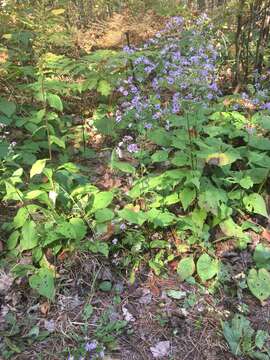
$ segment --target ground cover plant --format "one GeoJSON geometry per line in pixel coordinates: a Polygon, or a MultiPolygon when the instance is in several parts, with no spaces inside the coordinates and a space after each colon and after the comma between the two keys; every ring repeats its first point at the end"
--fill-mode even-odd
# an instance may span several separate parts
{"type": "Polygon", "coordinates": [[[270,261],[269,198],[270,145],[269,42],[264,31],[249,39],[250,52],[247,59],[238,36],[245,27],[244,14],[254,29],[261,25],[264,15],[263,30],[267,30],[264,2],[257,4],[253,19],[247,10],[235,14],[236,40],[226,31],[227,17],[215,19],[217,10],[226,7],[226,14],[236,8],[238,4],[219,4],[216,10],[189,12],[187,6],[173,2],[168,8],[159,2],[128,3],[129,11],[117,2],[107,5],[101,1],[90,5],[92,19],[111,18],[113,11],[121,11],[134,22],[134,14],[152,9],[148,16],[161,24],[145,42],[142,35],[123,30],[121,41],[124,47],[93,48],[88,53],[77,44],[77,26],[86,27],[88,15],[85,2],[33,2],[0,1],[2,23],[0,29],[0,196],[1,203],[0,272],[0,348],[3,359],[97,359],[101,358],[114,359],[270,359],[270,261]],[[223,77],[229,65],[235,78],[223,77]],[[232,51],[233,44],[241,60],[232,51]]]}

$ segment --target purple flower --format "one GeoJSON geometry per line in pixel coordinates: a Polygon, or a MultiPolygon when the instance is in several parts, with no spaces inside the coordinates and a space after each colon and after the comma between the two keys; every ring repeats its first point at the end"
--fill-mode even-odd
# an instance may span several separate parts
{"type": "Polygon", "coordinates": [[[167,80],[167,81],[169,85],[173,85],[174,83],[174,79],[172,77],[168,77],[167,80]]]}
{"type": "Polygon", "coordinates": [[[122,230],[122,231],[126,230],[126,224],[122,223],[120,225],[120,230],[122,230]]]}
{"type": "Polygon", "coordinates": [[[144,127],[147,129],[150,129],[154,126],[150,123],[147,123],[147,125],[146,123],[144,127]]]}
{"type": "Polygon", "coordinates": [[[261,106],[261,109],[270,111],[270,102],[268,102],[264,104],[261,106]]]}
{"type": "Polygon", "coordinates": [[[129,144],[127,147],[128,152],[133,153],[135,153],[139,151],[138,145],[136,144],[129,144]]]}
{"type": "Polygon", "coordinates": [[[96,349],[98,344],[95,340],[91,342],[87,342],[85,345],[85,350],[88,352],[90,352],[96,349]]]}

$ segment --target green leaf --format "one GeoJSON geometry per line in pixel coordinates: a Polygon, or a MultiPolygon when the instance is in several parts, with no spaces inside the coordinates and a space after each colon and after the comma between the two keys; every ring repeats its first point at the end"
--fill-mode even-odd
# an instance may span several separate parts
{"type": "Polygon", "coordinates": [[[80,218],[71,218],[70,221],[69,221],[73,228],[73,232],[74,231],[76,235],[75,240],[78,241],[79,241],[85,238],[87,231],[87,227],[84,221],[80,218]]]}
{"type": "Polygon", "coordinates": [[[38,272],[34,275],[33,275],[29,278],[29,282],[30,286],[34,289],[41,295],[51,300],[53,300],[55,295],[54,278],[53,272],[50,270],[46,268],[42,268],[38,270],[38,272]]]}
{"type": "Polygon", "coordinates": [[[161,128],[154,130],[149,132],[148,135],[151,141],[158,145],[167,147],[170,146],[171,142],[171,138],[170,134],[163,129],[161,128]]]}
{"type": "Polygon", "coordinates": [[[21,251],[28,250],[32,249],[38,245],[38,235],[35,222],[31,220],[32,221],[26,221],[22,228],[22,234],[20,243],[21,249],[21,251]]]}
{"type": "Polygon", "coordinates": [[[154,240],[150,242],[150,247],[151,249],[154,248],[160,249],[167,248],[169,245],[168,241],[162,240],[154,240]]]}
{"type": "Polygon", "coordinates": [[[33,176],[41,174],[45,167],[47,159],[40,159],[42,160],[37,160],[32,166],[30,172],[30,178],[34,177],[33,176]]]}
{"type": "Polygon", "coordinates": [[[253,136],[250,138],[249,145],[252,147],[261,150],[270,150],[270,140],[261,136],[253,136]]]}
{"type": "Polygon", "coordinates": [[[5,141],[1,141],[0,144],[0,160],[5,158],[7,156],[9,149],[9,144],[4,140],[5,141]]]}
{"type": "Polygon", "coordinates": [[[247,177],[242,178],[239,183],[242,188],[247,189],[252,188],[254,184],[250,176],[245,176],[247,177]]]}
{"type": "Polygon", "coordinates": [[[178,151],[180,152],[176,152],[174,156],[171,161],[172,164],[179,167],[184,166],[186,166],[190,161],[187,155],[182,152],[178,151]]]}
{"type": "Polygon", "coordinates": [[[90,251],[94,253],[99,253],[105,256],[106,257],[108,257],[109,253],[109,247],[107,243],[99,241],[94,241],[96,242],[89,242],[86,244],[86,248],[90,251]]]}
{"type": "Polygon", "coordinates": [[[65,142],[61,139],[60,138],[53,135],[50,135],[50,140],[51,144],[55,144],[61,148],[65,149],[65,142]]]}
{"type": "Polygon", "coordinates": [[[112,192],[108,192],[104,191],[105,192],[100,192],[96,194],[94,194],[94,198],[91,210],[91,213],[93,213],[97,211],[98,210],[106,208],[112,201],[114,196],[112,192]]]}
{"type": "Polygon", "coordinates": [[[112,289],[112,283],[109,281],[104,281],[99,284],[99,289],[104,292],[110,292],[112,289]]]}
{"type": "Polygon", "coordinates": [[[151,157],[152,161],[155,162],[162,162],[167,160],[168,158],[168,152],[164,150],[162,150],[155,152],[151,157]]]}
{"type": "Polygon", "coordinates": [[[17,244],[20,234],[20,232],[18,231],[14,231],[9,237],[6,243],[8,250],[11,250],[15,248],[17,244]]]}
{"type": "Polygon", "coordinates": [[[141,225],[147,220],[146,214],[141,211],[136,212],[130,209],[126,208],[124,208],[118,212],[119,217],[123,218],[122,219],[134,224],[141,225]]]}
{"type": "Polygon", "coordinates": [[[187,187],[185,187],[181,192],[179,196],[184,210],[188,210],[187,209],[192,203],[195,200],[196,196],[196,191],[193,187],[192,189],[187,187]]]}
{"type": "Polygon", "coordinates": [[[169,297],[174,299],[178,300],[182,299],[186,297],[186,292],[178,290],[167,290],[167,292],[166,292],[169,297]]]}
{"type": "Polygon", "coordinates": [[[16,104],[13,102],[9,101],[4,98],[0,97],[0,112],[7,116],[8,118],[12,116],[16,111],[16,104]]]}
{"type": "Polygon", "coordinates": [[[232,320],[230,326],[230,323],[226,321],[223,325],[223,332],[224,336],[228,343],[233,354],[237,356],[238,356],[242,355],[242,351],[241,344],[245,338],[246,343],[247,342],[251,342],[251,337],[254,331],[253,330],[250,326],[250,322],[242,315],[236,314],[232,320]]]}
{"type": "Polygon", "coordinates": [[[95,214],[96,221],[102,223],[102,222],[106,222],[112,220],[114,217],[114,213],[111,209],[105,208],[106,209],[101,209],[96,211],[95,214]]]}
{"type": "Polygon", "coordinates": [[[258,330],[255,337],[255,344],[261,351],[265,343],[269,338],[269,334],[266,331],[262,330],[258,330]]]}
{"type": "Polygon", "coordinates": [[[178,262],[177,272],[181,279],[183,281],[190,277],[191,277],[195,270],[195,264],[192,256],[180,260],[179,264],[178,262]]]}
{"type": "Polygon", "coordinates": [[[197,270],[198,274],[202,280],[204,282],[214,277],[218,272],[219,267],[219,263],[217,259],[215,259],[211,258],[208,254],[204,254],[202,255],[201,255],[197,262],[197,270]]]}
{"type": "Polygon", "coordinates": [[[60,97],[59,96],[55,94],[50,93],[48,94],[47,95],[47,99],[50,106],[55,109],[62,112],[63,110],[63,104],[60,97]]]}
{"type": "Polygon", "coordinates": [[[61,234],[64,238],[71,239],[76,239],[77,235],[75,228],[70,222],[66,221],[61,221],[63,222],[58,223],[56,228],[55,231],[59,234],[61,234]]]}
{"type": "Polygon", "coordinates": [[[254,193],[253,194],[243,197],[243,202],[245,206],[248,211],[254,213],[259,214],[268,218],[268,215],[265,202],[263,198],[260,194],[254,193]]]}
{"type": "Polygon", "coordinates": [[[118,161],[113,161],[112,164],[112,168],[117,169],[123,172],[128,173],[133,173],[135,172],[135,168],[130,164],[126,162],[120,161],[122,162],[118,161]]]}
{"type": "Polygon", "coordinates": [[[226,236],[239,239],[239,247],[243,249],[244,247],[245,249],[247,245],[250,241],[250,240],[249,236],[245,234],[240,226],[235,223],[231,217],[227,219],[220,223],[220,227],[222,231],[226,236]]]}
{"type": "Polygon", "coordinates": [[[257,268],[264,268],[268,270],[270,270],[270,247],[266,246],[265,246],[262,244],[258,244],[255,249],[253,256],[253,258],[256,264],[257,268]]]}
{"type": "Polygon", "coordinates": [[[94,310],[92,305],[90,304],[86,304],[84,307],[82,314],[82,318],[85,322],[86,321],[92,316],[94,310]]]}
{"type": "Polygon", "coordinates": [[[112,91],[112,89],[110,83],[109,83],[105,80],[100,80],[98,84],[97,91],[102,94],[100,95],[106,96],[110,95],[112,91]]]}
{"type": "Polygon", "coordinates": [[[253,268],[249,272],[247,279],[247,283],[250,290],[255,297],[262,301],[266,300],[270,295],[270,276],[269,272],[265,269],[261,269],[257,270],[253,268]]]}

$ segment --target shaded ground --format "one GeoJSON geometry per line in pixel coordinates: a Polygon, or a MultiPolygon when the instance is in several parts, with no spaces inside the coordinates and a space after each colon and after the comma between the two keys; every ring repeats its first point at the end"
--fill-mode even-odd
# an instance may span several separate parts
{"type": "MultiPolygon", "coordinates": [[[[173,273],[166,279],[156,277],[150,272],[141,271],[132,287],[111,265],[92,255],[78,254],[59,265],[59,277],[58,292],[55,303],[50,304],[39,299],[26,286],[26,281],[22,280],[18,283],[14,283],[2,298],[0,323],[1,327],[1,342],[5,344],[5,349],[9,348],[18,353],[11,356],[12,359],[68,359],[68,352],[78,348],[94,338],[106,345],[105,358],[114,360],[131,359],[138,360],[155,359],[150,349],[160,342],[169,341],[169,352],[163,359],[186,360],[212,359],[227,360],[236,359],[230,353],[221,333],[220,322],[247,304],[249,317],[254,328],[269,330],[270,306],[269,300],[263,307],[253,298],[243,293],[237,296],[228,297],[221,288],[213,297],[206,289],[180,282],[173,273]],[[109,280],[113,286],[111,291],[107,292],[98,289],[101,282],[109,280]],[[86,305],[92,303],[93,313],[88,320],[84,320],[84,310],[86,305]],[[181,291],[181,299],[174,299],[169,296],[171,290],[181,291]],[[117,326],[123,319],[128,323],[118,333],[117,326]],[[7,313],[14,318],[14,322],[7,323],[4,317],[7,313]],[[47,331],[44,338],[42,341],[42,331],[47,331]],[[117,324],[113,328],[110,324],[117,324]]],[[[230,284],[232,292],[235,285],[230,284]]],[[[10,285],[6,279],[6,288],[10,285]]]]}

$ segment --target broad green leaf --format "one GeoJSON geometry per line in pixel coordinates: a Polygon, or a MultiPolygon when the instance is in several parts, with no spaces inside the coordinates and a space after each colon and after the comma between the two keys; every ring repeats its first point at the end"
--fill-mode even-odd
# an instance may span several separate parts
{"type": "Polygon", "coordinates": [[[55,109],[62,112],[63,110],[63,104],[60,97],[59,96],[55,94],[50,93],[48,94],[47,95],[47,99],[50,106],[55,109]]]}
{"type": "Polygon", "coordinates": [[[47,160],[45,159],[40,159],[42,160],[37,160],[32,166],[30,172],[30,178],[34,177],[33,176],[41,174],[45,167],[46,163],[47,160]]]}
{"type": "Polygon", "coordinates": [[[6,243],[8,250],[11,250],[15,248],[17,244],[18,240],[20,236],[20,232],[16,230],[16,231],[13,232],[9,237],[6,243]]]}
{"type": "Polygon", "coordinates": [[[268,270],[270,270],[270,248],[269,246],[265,246],[262,244],[258,244],[255,249],[253,256],[254,261],[255,261],[257,268],[264,268],[268,270]]]}
{"type": "Polygon", "coordinates": [[[8,118],[12,116],[16,111],[16,104],[14,102],[6,100],[5,98],[0,97],[0,113],[2,113],[8,117],[8,118]]]}
{"type": "Polygon", "coordinates": [[[171,161],[172,164],[179,167],[184,166],[186,166],[190,161],[188,157],[185,153],[179,151],[178,153],[177,151],[171,161]]]}
{"type": "Polygon", "coordinates": [[[263,216],[268,217],[268,215],[265,202],[263,198],[260,194],[254,193],[251,194],[243,198],[243,202],[245,206],[248,211],[254,213],[259,214],[263,216]]]}
{"type": "Polygon", "coordinates": [[[70,221],[69,221],[72,226],[74,231],[75,231],[76,236],[75,240],[78,241],[79,241],[85,238],[87,231],[87,227],[84,221],[80,218],[71,218],[70,221]]]}
{"type": "Polygon", "coordinates": [[[174,214],[167,211],[163,211],[155,209],[152,209],[145,213],[145,214],[147,221],[151,222],[154,224],[155,228],[158,227],[166,227],[173,223],[176,219],[176,217],[174,214]]]}
{"type": "Polygon", "coordinates": [[[162,150],[155,152],[151,157],[152,161],[155,162],[162,162],[167,160],[168,158],[168,152],[164,150],[162,150]]]}
{"type": "Polygon", "coordinates": [[[53,300],[55,295],[54,279],[54,275],[52,271],[46,268],[40,268],[37,273],[33,275],[29,278],[29,283],[31,287],[37,291],[40,295],[44,296],[50,300],[53,300]]]}
{"type": "Polygon", "coordinates": [[[114,213],[111,209],[105,208],[106,209],[101,209],[96,211],[95,214],[96,221],[102,223],[102,222],[106,222],[112,220],[114,217],[114,213]]]}
{"type": "Polygon", "coordinates": [[[242,188],[247,189],[252,188],[254,184],[250,176],[245,176],[247,177],[242,178],[239,183],[242,188]]]}
{"type": "Polygon", "coordinates": [[[161,128],[148,132],[148,136],[154,143],[158,145],[167,147],[170,146],[171,142],[171,138],[170,134],[163,129],[161,128]]]}
{"type": "Polygon", "coordinates": [[[97,253],[99,253],[105,256],[106,257],[108,257],[109,253],[109,248],[108,244],[104,242],[98,241],[91,242],[89,241],[86,246],[87,249],[92,252],[96,254],[97,253]]]}
{"type": "Polygon", "coordinates": [[[249,143],[250,146],[257,149],[262,150],[270,150],[270,140],[268,138],[260,136],[251,136],[249,143]]]}
{"type": "Polygon", "coordinates": [[[208,254],[204,254],[202,255],[201,255],[197,262],[197,270],[198,274],[202,280],[204,282],[214,277],[218,272],[219,267],[219,263],[217,259],[215,259],[211,258],[208,254]]]}
{"type": "Polygon", "coordinates": [[[193,188],[191,188],[185,187],[181,192],[179,195],[182,205],[184,210],[188,210],[187,209],[192,203],[195,200],[196,196],[196,190],[193,188]]]}
{"type": "Polygon", "coordinates": [[[55,144],[61,148],[65,149],[65,142],[61,139],[60,138],[53,135],[52,136],[51,134],[50,139],[51,144],[55,144]]]}
{"type": "Polygon", "coordinates": [[[23,197],[23,195],[21,191],[10,183],[6,181],[5,180],[6,193],[4,197],[3,196],[3,200],[9,200],[22,201],[23,197]]]}
{"type": "Polygon", "coordinates": [[[247,283],[249,288],[253,295],[259,299],[259,300],[263,301],[269,298],[270,296],[270,273],[265,269],[261,269],[257,270],[253,268],[249,272],[247,279],[247,283]]]}
{"type": "Polygon", "coordinates": [[[30,200],[36,199],[41,196],[47,196],[47,193],[43,190],[32,190],[34,191],[30,191],[25,195],[25,199],[30,200]]]}
{"type": "Polygon", "coordinates": [[[100,95],[106,96],[110,95],[112,91],[112,89],[110,83],[109,83],[105,80],[100,80],[98,84],[97,91],[102,94],[100,95]]]}
{"type": "Polygon", "coordinates": [[[35,221],[29,220],[31,221],[26,221],[22,228],[22,231],[20,243],[21,251],[29,250],[32,249],[38,245],[38,239],[39,239],[36,227],[36,224],[33,222],[35,221]]]}
{"type": "Polygon", "coordinates": [[[123,218],[122,219],[134,224],[141,225],[147,220],[147,218],[146,214],[141,211],[136,212],[128,208],[124,208],[118,212],[119,217],[123,218]]]}
{"type": "Polygon", "coordinates": [[[55,229],[55,231],[59,234],[61,234],[64,238],[71,239],[75,239],[77,238],[77,234],[75,230],[75,226],[73,226],[70,222],[66,221],[61,221],[63,222],[58,223],[55,229]]]}
{"type": "Polygon", "coordinates": [[[114,196],[112,192],[103,191],[105,192],[100,192],[96,194],[94,194],[94,198],[91,210],[91,213],[93,213],[101,209],[107,208],[107,207],[112,201],[114,196]]]}
{"type": "Polygon", "coordinates": [[[235,223],[231,217],[227,219],[220,223],[220,227],[222,231],[226,236],[239,239],[239,247],[243,249],[244,247],[245,249],[247,245],[250,241],[250,239],[248,235],[244,233],[241,227],[235,223]]]}
{"type": "Polygon", "coordinates": [[[261,351],[265,343],[269,338],[269,336],[268,332],[267,332],[263,330],[258,330],[255,337],[255,344],[261,351]]]}
{"type": "Polygon", "coordinates": [[[237,356],[243,355],[242,354],[242,344],[244,339],[246,343],[251,343],[251,339],[254,332],[250,325],[250,322],[243,316],[244,315],[236,314],[230,323],[226,321],[223,325],[223,332],[224,336],[228,343],[233,354],[237,356]]]}
{"type": "Polygon", "coordinates": [[[135,171],[135,169],[130,163],[121,161],[122,162],[118,161],[113,161],[112,166],[112,168],[117,169],[123,172],[128,173],[134,173],[135,171]]]}
{"type": "Polygon", "coordinates": [[[191,277],[195,270],[195,264],[192,256],[180,260],[179,264],[178,262],[177,272],[181,279],[183,281],[190,277],[191,277]]]}
{"type": "Polygon", "coordinates": [[[8,154],[9,150],[9,144],[4,140],[5,141],[1,140],[0,145],[0,160],[5,158],[8,154]]]}

